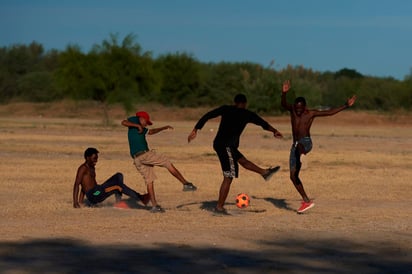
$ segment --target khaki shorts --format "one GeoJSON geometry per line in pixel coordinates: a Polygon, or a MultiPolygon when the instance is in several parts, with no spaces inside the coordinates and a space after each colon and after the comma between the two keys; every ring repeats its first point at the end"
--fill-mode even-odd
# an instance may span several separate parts
{"type": "Polygon", "coordinates": [[[155,174],[154,173],[154,166],[158,166],[167,168],[168,170],[171,166],[171,163],[169,159],[165,156],[161,154],[158,154],[154,151],[152,150],[136,157],[134,157],[134,164],[139,173],[143,176],[146,185],[152,182],[157,178],[155,174]]]}

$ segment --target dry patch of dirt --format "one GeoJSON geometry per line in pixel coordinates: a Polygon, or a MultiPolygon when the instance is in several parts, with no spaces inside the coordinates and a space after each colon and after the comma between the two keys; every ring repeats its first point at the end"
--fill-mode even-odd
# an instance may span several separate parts
{"type": "MultiPolygon", "coordinates": [[[[0,105],[0,117],[45,118],[71,118],[98,119],[103,117],[103,108],[101,104],[94,102],[86,102],[63,101],[51,103],[12,103],[4,105],[0,105]]],[[[345,111],[340,113],[338,119],[322,119],[322,123],[339,124],[379,125],[412,125],[412,113],[405,112],[391,113],[369,112],[345,111]]],[[[144,110],[150,113],[152,120],[166,121],[196,120],[207,111],[211,109],[206,107],[194,108],[189,108],[167,107],[157,104],[146,104],[144,105],[136,105],[136,111],[144,110]]],[[[128,113],[119,105],[111,105],[108,111],[110,119],[115,121],[123,119],[128,116],[133,115],[134,112],[128,113]]],[[[267,119],[274,122],[282,122],[289,121],[289,117],[285,114],[280,116],[266,116],[267,119]]]]}
{"type": "Polygon", "coordinates": [[[62,102],[57,104],[29,104],[19,103],[0,106],[0,268],[0,273],[409,273],[412,268],[412,222],[410,206],[412,169],[412,127],[409,114],[387,115],[346,111],[333,116],[316,120],[312,126],[313,149],[303,160],[302,179],[307,192],[315,200],[316,206],[304,215],[295,214],[301,200],[289,179],[288,158],[291,143],[289,117],[267,117],[285,136],[284,140],[278,140],[253,125],[248,126],[241,140],[240,149],[245,156],[260,166],[280,165],[281,169],[268,183],[256,174],[241,169],[239,178],[233,182],[226,206],[232,216],[218,217],[212,215],[222,177],[219,164],[211,146],[218,125],[217,121],[209,121],[193,143],[188,144],[186,138],[196,121],[206,109],[176,109],[157,106],[144,106],[151,114],[156,126],[171,124],[175,130],[149,136],[150,147],[166,155],[185,176],[200,188],[194,193],[182,192],[180,183],[163,168],[154,169],[158,177],[155,183],[157,199],[166,210],[164,214],[153,214],[142,206],[128,210],[114,209],[111,197],[98,208],[72,209],[72,190],[76,169],[83,161],[83,150],[89,146],[95,146],[101,151],[97,168],[97,178],[100,183],[116,172],[123,172],[126,184],[140,192],[146,192],[142,178],[137,173],[128,152],[127,131],[119,123],[126,115],[119,106],[110,110],[113,125],[106,127],[101,125],[100,107],[83,103],[62,102]],[[235,195],[241,192],[249,193],[251,204],[246,210],[237,209],[234,203],[235,195]]]}

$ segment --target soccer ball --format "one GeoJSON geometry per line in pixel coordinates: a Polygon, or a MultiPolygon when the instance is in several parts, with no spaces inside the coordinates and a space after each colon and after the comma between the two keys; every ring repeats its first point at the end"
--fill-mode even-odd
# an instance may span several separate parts
{"type": "Polygon", "coordinates": [[[243,193],[241,193],[237,195],[236,200],[236,206],[239,208],[245,208],[249,206],[250,202],[250,198],[247,194],[243,193]]]}

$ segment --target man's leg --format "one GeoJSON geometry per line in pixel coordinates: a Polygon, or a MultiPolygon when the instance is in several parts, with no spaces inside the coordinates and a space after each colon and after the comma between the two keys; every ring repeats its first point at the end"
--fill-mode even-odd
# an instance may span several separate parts
{"type": "Polygon", "coordinates": [[[148,195],[149,195],[152,205],[152,207],[150,211],[152,213],[162,213],[166,211],[159,205],[157,203],[155,195],[154,187],[154,183],[153,181],[147,184],[147,186],[148,195]]]}
{"type": "Polygon", "coordinates": [[[301,160],[302,151],[303,147],[299,149],[299,146],[295,151],[295,157],[296,163],[295,168],[291,168],[290,173],[290,177],[295,187],[302,197],[303,201],[300,207],[297,211],[298,213],[302,213],[307,210],[313,207],[314,203],[310,200],[305,191],[302,183],[299,177],[300,170],[302,165],[301,160]]]}
{"type": "Polygon", "coordinates": [[[241,157],[238,161],[241,166],[248,170],[252,171],[261,175],[262,175],[268,171],[265,169],[263,169],[258,166],[244,157],[241,157]]]}
{"type": "MultiPolygon", "coordinates": [[[[149,183],[147,182],[153,182],[156,178],[155,174],[154,173],[154,169],[152,164],[144,164],[140,158],[143,158],[141,157],[138,157],[134,158],[133,163],[135,165],[136,169],[142,177],[146,183],[146,187],[149,183]]],[[[149,192],[143,195],[140,195],[140,199],[144,205],[147,205],[151,200],[150,194],[149,192]]],[[[151,189],[153,193],[154,192],[152,187],[151,189]]]]}
{"type": "Polygon", "coordinates": [[[126,185],[123,182],[122,187],[122,193],[123,193],[137,201],[141,200],[143,201],[142,195],[134,190],[130,188],[126,185]]]}
{"type": "Polygon", "coordinates": [[[153,151],[151,151],[144,154],[144,155],[141,159],[141,164],[152,167],[155,166],[165,167],[169,172],[183,184],[183,191],[193,191],[197,190],[197,187],[196,187],[191,183],[185,179],[178,169],[174,166],[166,156],[162,154],[159,154],[153,151]]]}
{"type": "Polygon", "coordinates": [[[166,165],[166,167],[171,174],[180,181],[183,185],[183,191],[196,191],[197,189],[197,187],[190,182],[186,180],[176,167],[171,163],[168,165],[166,165]]]}
{"type": "Polygon", "coordinates": [[[149,197],[150,195],[150,200],[153,207],[157,206],[157,203],[155,195],[154,186],[154,182],[151,182],[147,184],[147,190],[149,197]]]}
{"type": "Polygon", "coordinates": [[[247,159],[243,156],[238,161],[241,166],[248,170],[252,171],[261,175],[265,180],[269,180],[272,176],[273,174],[277,172],[280,168],[279,166],[273,167],[275,168],[264,169],[258,166],[252,162],[247,159]]]}
{"type": "Polygon", "coordinates": [[[123,188],[122,193],[123,193],[137,201],[139,201],[139,200],[145,205],[147,205],[150,199],[150,194],[147,193],[142,195],[129,187],[123,182],[123,188]]]}
{"type": "Polygon", "coordinates": [[[290,177],[295,187],[301,196],[304,201],[306,202],[310,202],[310,200],[307,195],[304,189],[303,185],[298,176],[299,171],[295,170],[291,170],[290,173],[290,177]]]}
{"type": "Polygon", "coordinates": [[[224,177],[220,188],[218,201],[217,203],[216,210],[219,211],[224,211],[224,205],[228,195],[233,178],[228,177],[224,177]]]}
{"type": "Polygon", "coordinates": [[[177,168],[171,163],[170,165],[166,166],[166,167],[171,174],[176,178],[183,184],[188,183],[188,182],[183,176],[177,168]]]}
{"type": "Polygon", "coordinates": [[[114,194],[115,196],[116,202],[120,201],[122,196],[123,188],[123,184],[118,182],[122,182],[124,176],[120,173],[116,173],[108,179],[101,185],[104,189],[105,195],[105,199],[110,196],[114,194]]]}
{"type": "Polygon", "coordinates": [[[292,181],[295,187],[305,202],[310,202],[310,200],[307,195],[305,191],[302,183],[299,177],[300,170],[302,165],[301,160],[301,152],[298,146],[294,151],[294,155],[296,163],[295,162],[295,167],[291,167],[290,172],[290,178],[292,181]]]}
{"type": "Polygon", "coordinates": [[[104,183],[108,186],[110,186],[106,189],[110,190],[113,189],[113,193],[110,193],[110,195],[114,193],[116,196],[116,201],[120,200],[121,196],[122,192],[123,193],[137,201],[141,200],[143,201],[142,195],[141,195],[137,192],[126,185],[124,183],[124,178],[122,173],[116,173],[104,183]],[[120,191],[120,196],[117,191],[114,190],[116,190],[120,191]]]}

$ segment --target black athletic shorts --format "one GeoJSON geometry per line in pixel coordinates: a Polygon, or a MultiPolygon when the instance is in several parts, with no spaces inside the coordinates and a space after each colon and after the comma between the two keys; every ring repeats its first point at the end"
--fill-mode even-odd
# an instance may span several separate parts
{"type": "Polygon", "coordinates": [[[244,157],[239,150],[235,147],[231,146],[227,146],[214,144],[213,147],[217,154],[221,165],[222,172],[224,177],[235,178],[237,178],[239,169],[238,160],[243,157],[244,157]]]}

